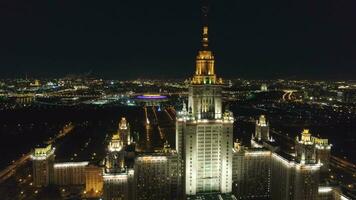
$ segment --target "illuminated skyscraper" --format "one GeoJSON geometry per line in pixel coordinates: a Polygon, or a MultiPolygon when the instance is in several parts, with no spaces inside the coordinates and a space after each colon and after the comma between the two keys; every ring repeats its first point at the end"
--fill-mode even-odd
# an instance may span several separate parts
{"type": "Polygon", "coordinates": [[[119,121],[118,134],[120,137],[121,141],[122,141],[124,146],[126,146],[130,144],[131,143],[130,126],[126,119],[126,118],[122,117],[124,118],[121,118],[120,123],[119,121]]]}
{"type": "Polygon", "coordinates": [[[312,141],[315,145],[316,149],[316,160],[322,164],[320,171],[322,177],[326,177],[328,175],[329,169],[330,153],[332,145],[331,143],[330,145],[328,139],[324,139],[316,137],[311,137],[312,141]]]}
{"type": "Polygon", "coordinates": [[[31,155],[33,167],[33,171],[34,185],[38,187],[50,185],[48,184],[53,183],[54,162],[55,157],[54,152],[55,149],[50,145],[48,145],[45,147],[35,148],[35,149],[32,155],[31,155]]]}
{"type": "Polygon", "coordinates": [[[132,184],[133,176],[133,171],[126,168],[124,160],[124,146],[119,134],[114,134],[108,146],[108,152],[107,156],[105,160],[105,166],[103,174],[104,185],[103,188],[103,196],[105,200],[126,200],[130,199],[130,185],[132,184]]]}
{"type": "MultiPolygon", "coordinates": [[[[203,193],[214,192],[227,193],[231,192],[232,184],[232,158],[233,136],[233,124],[234,120],[232,112],[227,111],[222,113],[222,100],[221,96],[222,88],[222,79],[217,78],[214,67],[214,56],[209,47],[208,30],[208,26],[205,22],[202,30],[202,46],[196,58],[196,67],[195,74],[190,83],[189,90],[188,108],[185,107],[178,115],[176,127],[176,146],[178,154],[184,159],[185,181],[185,195],[194,195],[198,193],[203,193]]],[[[205,11],[204,16],[206,22],[207,13],[205,11]]]]}
{"type": "Polygon", "coordinates": [[[269,132],[269,123],[267,121],[265,116],[263,115],[261,115],[257,121],[256,119],[255,134],[255,139],[259,141],[268,141],[270,139],[269,132]]]}

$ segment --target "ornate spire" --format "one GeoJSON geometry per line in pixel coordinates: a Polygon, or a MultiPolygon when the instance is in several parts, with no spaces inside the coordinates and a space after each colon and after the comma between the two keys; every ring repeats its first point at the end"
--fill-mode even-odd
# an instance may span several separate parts
{"type": "Polygon", "coordinates": [[[202,45],[203,49],[208,49],[209,44],[208,33],[208,16],[210,8],[210,0],[203,0],[202,5],[202,19],[203,23],[202,36],[202,45]]]}
{"type": "Polygon", "coordinates": [[[211,0],[202,0],[202,22],[203,20],[202,27],[202,49],[200,49],[196,58],[196,68],[195,75],[192,80],[192,84],[221,84],[222,80],[221,79],[217,79],[215,72],[214,64],[215,62],[213,52],[209,49],[208,28],[208,16],[210,8],[210,4],[211,0]]]}

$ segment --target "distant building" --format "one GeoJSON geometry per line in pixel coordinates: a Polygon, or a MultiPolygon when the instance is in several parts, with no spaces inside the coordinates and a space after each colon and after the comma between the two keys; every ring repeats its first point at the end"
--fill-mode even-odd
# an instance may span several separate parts
{"type": "Polygon", "coordinates": [[[131,137],[130,130],[130,126],[126,119],[126,118],[122,117],[119,123],[118,129],[118,133],[117,133],[120,137],[121,141],[122,141],[124,146],[126,146],[130,144],[132,140],[131,137]]]}
{"type": "Polygon", "coordinates": [[[261,91],[264,92],[268,91],[267,83],[266,85],[265,83],[261,85],[261,91]]]}
{"type": "Polygon", "coordinates": [[[269,141],[270,139],[269,128],[269,124],[266,119],[265,115],[261,115],[257,121],[256,119],[255,132],[255,136],[254,136],[256,140],[261,141],[269,141]]]}
{"type": "Polygon", "coordinates": [[[85,197],[93,198],[97,197],[101,197],[103,189],[103,173],[102,168],[94,165],[88,165],[85,170],[85,197]]]}
{"type": "Polygon", "coordinates": [[[64,186],[72,185],[73,186],[77,185],[78,186],[84,186],[86,181],[85,174],[86,168],[88,164],[88,162],[66,162],[62,163],[55,163],[54,166],[54,183],[55,185],[64,186]]]}
{"type": "Polygon", "coordinates": [[[316,160],[322,164],[321,167],[320,172],[322,177],[326,177],[328,174],[330,166],[329,161],[330,163],[330,153],[332,145],[330,143],[329,145],[328,139],[324,139],[316,137],[311,137],[312,142],[315,144],[316,150],[316,160]]]}
{"type": "Polygon", "coordinates": [[[343,102],[353,104],[351,103],[355,104],[356,100],[356,89],[345,89],[343,92],[343,102]]]}
{"type": "Polygon", "coordinates": [[[53,182],[54,161],[55,157],[54,153],[55,149],[50,145],[45,146],[47,147],[41,147],[35,148],[35,149],[31,156],[33,168],[33,175],[34,185],[38,187],[41,187],[46,186],[53,182]]]}

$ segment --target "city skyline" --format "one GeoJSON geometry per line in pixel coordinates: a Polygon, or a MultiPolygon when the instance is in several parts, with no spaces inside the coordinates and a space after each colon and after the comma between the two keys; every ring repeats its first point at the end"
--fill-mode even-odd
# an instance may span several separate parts
{"type": "MultiPolygon", "coordinates": [[[[352,51],[352,42],[350,48],[333,49],[332,42],[318,46],[323,40],[336,33],[329,33],[317,39],[318,30],[308,26],[319,21],[312,21],[307,25],[314,37],[303,35],[294,40],[292,32],[300,29],[293,24],[277,28],[270,24],[290,21],[288,17],[279,20],[278,14],[285,14],[298,22],[304,22],[295,13],[282,9],[283,5],[296,11],[301,8],[306,9],[308,18],[317,13],[314,9],[324,9],[314,2],[305,4],[281,3],[281,7],[266,2],[244,11],[250,12],[256,19],[240,19],[252,28],[239,35],[233,32],[241,30],[231,13],[226,12],[246,3],[238,1],[219,4],[212,0],[201,0],[188,3],[177,2],[172,11],[162,9],[172,5],[159,1],[143,2],[134,11],[135,1],[102,4],[55,2],[39,6],[52,8],[44,13],[51,17],[46,19],[42,12],[36,12],[36,5],[29,3],[20,8],[31,17],[36,16],[37,26],[46,21],[68,22],[58,27],[58,23],[39,28],[28,26],[36,29],[10,37],[3,48],[12,50],[2,55],[5,59],[0,62],[37,62],[41,59],[43,78],[33,76],[35,67],[23,69],[15,66],[0,78],[0,141],[0,194],[4,200],[80,199],[105,200],[204,200],[236,200],[240,199],[271,200],[347,200],[356,199],[355,133],[356,123],[356,80],[346,80],[346,74],[352,76],[353,70],[344,71],[349,67],[334,67],[340,61],[353,63],[353,58],[344,51],[352,51]],[[322,63],[329,59],[329,71],[322,68],[299,68],[291,66],[285,68],[251,67],[255,63],[264,63],[263,56],[272,63],[285,61],[292,63],[291,54],[300,62],[322,63]],[[228,69],[229,63],[245,63],[251,66],[247,68],[257,76],[263,76],[263,80],[235,78],[237,73],[249,73],[244,68],[228,69]],[[268,29],[272,41],[267,38],[256,40],[247,46],[238,46],[237,42],[253,40],[238,38],[249,31],[256,32],[250,38],[263,36],[268,29]],[[93,69],[61,75],[67,71],[82,70],[75,67],[87,62],[91,64],[111,63],[99,71],[93,69]],[[268,13],[272,18],[262,18],[264,31],[259,32],[261,26],[251,27],[261,13],[268,13]],[[123,30],[105,38],[110,21],[123,25],[110,30],[123,30]],[[47,57],[53,65],[77,62],[70,68],[60,67],[48,68],[47,57]],[[303,80],[301,76],[324,76],[323,81],[303,80]],[[26,55],[29,60],[16,59],[20,52],[26,52],[26,48],[31,51],[31,55],[26,55]],[[14,38],[21,35],[28,35],[23,45],[20,40],[9,46],[14,38]],[[326,81],[326,74],[336,77],[342,74],[342,81],[326,81]],[[141,64],[159,62],[156,67],[138,68],[141,64]],[[283,37],[284,31],[274,36],[276,30],[284,30],[287,26],[290,35],[283,37]],[[199,31],[187,30],[180,28],[192,25],[199,27],[199,31]],[[318,48],[301,51],[307,44],[311,47],[317,44],[318,48]],[[192,61],[185,67],[178,67],[188,58],[192,61]],[[30,35],[50,27],[50,31],[36,35],[30,35]],[[9,78],[12,71],[22,78],[9,78]],[[116,61],[122,68],[110,68],[116,61]],[[292,49],[289,44],[298,44],[300,48],[292,49]],[[181,9],[193,10],[188,16],[181,9]],[[126,66],[128,59],[137,65],[126,66]],[[272,43],[278,41],[275,45],[264,47],[268,42],[272,43]],[[165,52],[160,52],[161,46],[167,46],[165,52]],[[162,67],[167,62],[173,69],[162,67]],[[135,74],[140,74],[140,78],[132,79],[135,74]],[[94,31],[96,37],[88,38],[94,31]],[[269,6],[275,12],[269,13],[269,6]],[[51,77],[50,73],[55,74],[57,78],[51,77]],[[119,5],[120,13],[114,5],[119,5]],[[309,40],[300,42],[303,37],[309,40]],[[161,24],[162,20],[170,25],[161,24]],[[282,53],[283,45],[287,49],[282,53]],[[44,46],[49,51],[43,52],[44,46]]],[[[24,13],[16,11],[18,4],[6,8],[8,14],[16,18],[24,13]]],[[[21,29],[21,23],[14,29],[21,29]]],[[[339,41],[351,39],[344,37],[339,41]]]]}
{"type": "MultiPolygon", "coordinates": [[[[194,52],[199,46],[199,40],[196,36],[200,31],[198,27],[201,22],[199,9],[200,1],[181,2],[173,4],[161,1],[151,2],[120,2],[116,1],[99,4],[90,1],[80,2],[63,1],[49,4],[35,3],[27,4],[11,1],[5,1],[1,12],[3,30],[0,36],[3,44],[0,48],[1,56],[0,66],[1,78],[22,77],[61,77],[67,74],[80,74],[91,72],[97,76],[109,79],[160,78],[182,78],[191,76],[189,69],[194,65],[193,58],[194,52]]],[[[211,25],[212,29],[211,34],[215,38],[212,43],[216,56],[216,61],[219,66],[218,73],[227,78],[263,78],[267,79],[278,78],[315,79],[353,79],[356,74],[354,45],[356,29],[352,26],[355,16],[351,9],[349,2],[337,3],[299,1],[287,2],[278,1],[268,2],[260,2],[256,5],[252,2],[229,2],[213,1],[211,25]]]]}

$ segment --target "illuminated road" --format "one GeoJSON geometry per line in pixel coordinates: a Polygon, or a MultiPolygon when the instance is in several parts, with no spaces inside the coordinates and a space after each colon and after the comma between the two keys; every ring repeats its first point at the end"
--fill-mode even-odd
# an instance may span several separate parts
{"type": "MultiPolygon", "coordinates": [[[[21,157],[17,160],[15,161],[9,166],[0,172],[0,183],[4,182],[6,180],[15,174],[17,169],[27,162],[30,158],[31,152],[29,152],[21,157]]],[[[56,137],[46,142],[46,144],[51,144],[55,142],[56,140],[65,136],[69,133],[74,129],[74,125],[71,123],[69,123],[64,126],[62,130],[60,130],[56,137]]]]}
{"type": "Polygon", "coordinates": [[[288,101],[292,100],[292,96],[295,91],[291,90],[287,90],[283,91],[285,92],[282,97],[282,98],[284,101],[288,101]]]}
{"type": "Polygon", "coordinates": [[[142,131],[143,140],[138,141],[139,145],[136,149],[139,151],[150,151],[162,148],[163,145],[167,140],[173,148],[175,140],[175,112],[172,108],[168,107],[167,108],[154,106],[143,106],[142,109],[142,121],[143,127],[142,131]]]}
{"type": "Polygon", "coordinates": [[[14,162],[9,166],[0,172],[0,183],[4,182],[6,180],[16,173],[16,169],[24,164],[29,160],[31,153],[26,153],[28,154],[24,155],[16,161],[14,162]]]}

